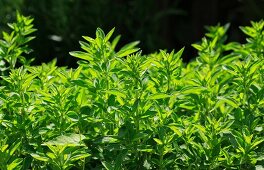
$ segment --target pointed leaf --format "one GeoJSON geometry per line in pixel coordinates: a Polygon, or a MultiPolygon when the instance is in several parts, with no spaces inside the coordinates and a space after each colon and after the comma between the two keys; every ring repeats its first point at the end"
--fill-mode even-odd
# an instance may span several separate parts
{"type": "Polygon", "coordinates": [[[153,139],[158,145],[162,145],[163,143],[160,139],[154,138],[153,139]]]}
{"type": "Polygon", "coordinates": [[[146,99],[150,100],[154,100],[167,98],[172,97],[170,95],[163,93],[158,93],[156,94],[151,95],[146,99]]]}
{"type": "Polygon", "coordinates": [[[70,55],[87,61],[92,61],[93,60],[92,56],[88,53],[83,52],[79,51],[73,51],[69,53],[70,55]]]}
{"type": "Polygon", "coordinates": [[[33,153],[31,154],[30,154],[33,158],[38,160],[46,162],[49,161],[49,157],[48,159],[47,157],[38,155],[38,154],[33,153]]]}
{"type": "Polygon", "coordinates": [[[117,53],[115,54],[119,57],[124,57],[136,52],[140,50],[139,48],[132,48],[134,49],[121,50],[117,53]]]}
{"type": "Polygon", "coordinates": [[[73,134],[68,134],[56,137],[55,139],[49,141],[44,143],[43,145],[65,145],[78,146],[82,146],[81,142],[84,138],[85,140],[85,136],[81,134],[77,134],[71,133],[73,134]]]}
{"type": "Polygon", "coordinates": [[[135,41],[130,43],[129,43],[123,46],[120,50],[121,51],[125,51],[131,49],[132,49],[137,46],[140,42],[141,41],[135,41]]]}
{"type": "Polygon", "coordinates": [[[107,35],[106,35],[104,40],[105,42],[109,41],[109,40],[114,32],[115,30],[115,28],[114,28],[112,29],[111,29],[107,35]]]}

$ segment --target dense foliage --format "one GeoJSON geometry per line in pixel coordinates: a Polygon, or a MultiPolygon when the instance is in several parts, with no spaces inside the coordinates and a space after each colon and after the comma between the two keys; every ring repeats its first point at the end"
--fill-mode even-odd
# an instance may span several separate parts
{"type": "Polygon", "coordinates": [[[247,43],[226,42],[228,25],[222,26],[209,27],[208,32],[199,44],[192,44],[198,51],[198,56],[195,61],[186,64],[182,62],[181,56],[184,49],[174,52],[163,51],[143,56],[137,46],[138,42],[132,42],[117,50],[116,46],[121,36],[111,39],[114,29],[106,34],[98,27],[95,38],[83,36],[84,40],[79,42],[83,51],[69,52],[73,56],[79,58],[77,69],[56,66],[56,61],[38,66],[30,66],[30,61],[23,57],[32,50],[26,44],[34,38],[31,34],[35,31],[32,24],[33,19],[17,14],[17,23],[9,24],[12,33],[3,32],[3,38],[0,42],[0,90],[0,170],[31,169],[51,169],[55,170],[74,169],[106,169],[110,170],[129,169],[262,169],[264,162],[264,139],[263,135],[264,91],[264,21],[252,22],[252,26],[240,27],[247,36],[247,43]]]}

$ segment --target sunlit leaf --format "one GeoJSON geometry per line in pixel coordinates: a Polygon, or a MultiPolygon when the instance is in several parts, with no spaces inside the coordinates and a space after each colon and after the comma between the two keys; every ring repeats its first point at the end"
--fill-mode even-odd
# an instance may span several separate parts
{"type": "Polygon", "coordinates": [[[150,100],[154,100],[167,98],[172,97],[170,95],[162,93],[158,93],[156,94],[151,95],[146,99],[150,100]]]}
{"type": "Polygon", "coordinates": [[[71,133],[72,134],[67,134],[60,136],[59,136],[54,139],[44,143],[43,145],[66,145],[77,146],[81,146],[84,145],[80,142],[84,139],[85,139],[85,136],[81,134],[77,134],[71,133]]]}
{"type": "Polygon", "coordinates": [[[162,145],[163,143],[160,139],[156,138],[153,138],[153,139],[158,145],[162,145]]]}

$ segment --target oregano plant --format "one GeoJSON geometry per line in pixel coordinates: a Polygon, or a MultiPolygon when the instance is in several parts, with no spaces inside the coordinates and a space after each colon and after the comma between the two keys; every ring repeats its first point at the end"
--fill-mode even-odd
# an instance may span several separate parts
{"type": "Polygon", "coordinates": [[[106,33],[102,29],[98,28],[95,33],[95,37],[84,36],[80,43],[81,50],[70,52],[70,55],[79,59],[77,68],[58,67],[55,58],[52,62],[34,66],[30,65],[31,59],[25,57],[31,50],[28,44],[34,37],[32,33],[36,31],[33,25],[33,19],[17,13],[17,21],[9,25],[11,33],[3,32],[3,37],[0,42],[0,147],[0,168],[9,170],[24,169],[52,169],[56,170],[85,169],[105,169],[109,170],[136,169],[263,169],[264,159],[264,133],[263,129],[264,99],[264,65],[263,61],[264,31],[264,21],[251,22],[251,26],[239,27],[245,35],[245,43],[229,42],[227,34],[230,24],[207,27],[207,32],[201,42],[192,45],[197,51],[196,59],[188,63],[184,63],[181,58],[185,48],[169,51],[165,49],[146,55],[138,46],[139,41],[131,42],[117,50],[120,35],[114,37],[115,28],[106,33]]]}

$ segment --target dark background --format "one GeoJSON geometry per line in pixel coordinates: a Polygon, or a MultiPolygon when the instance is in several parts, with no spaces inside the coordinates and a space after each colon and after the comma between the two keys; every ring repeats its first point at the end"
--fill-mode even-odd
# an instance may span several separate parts
{"type": "Polygon", "coordinates": [[[69,51],[80,50],[78,42],[83,34],[94,37],[96,28],[101,27],[106,33],[115,26],[116,30],[115,35],[121,34],[122,36],[119,47],[132,41],[141,40],[140,46],[144,54],[152,53],[160,49],[177,50],[185,46],[185,51],[183,57],[184,61],[188,62],[196,56],[196,52],[191,46],[191,44],[200,41],[206,31],[203,26],[210,25],[232,23],[228,33],[229,37],[228,41],[234,41],[245,42],[244,37],[238,27],[250,24],[250,21],[258,21],[264,18],[264,0],[0,0],[0,30],[7,30],[6,23],[14,21],[16,9],[25,15],[30,15],[35,18],[34,23],[38,31],[34,34],[38,37],[32,41],[31,46],[34,50],[32,54],[36,59],[35,64],[38,64],[52,60],[55,56],[58,60],[58,65],[76,66],[76,60],[72,57],[68,55],[69,51]]]}

